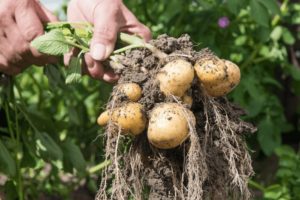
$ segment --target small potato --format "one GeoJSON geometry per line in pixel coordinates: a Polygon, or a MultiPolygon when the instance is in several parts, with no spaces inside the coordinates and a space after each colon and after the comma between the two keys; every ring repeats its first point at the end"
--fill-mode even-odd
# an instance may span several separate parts
{"type": "Polygon", "coordinates": [[[146,126],[146,120],[147,122],[145,115],[143,111],[143,107],[141,104],[137,103],[128,103],[123,106],[118,108],[116,108],[110,113],[111,112],[112,111],[106,111],[99,116],[97,121],[99,125],[103,126],[107,124],[110,118],[111,117],[111,120],[115,123],[122,129],[122,133],[125,134],[137,135],[141,134],[144,130],[146,126]],[[110,116],[108,115],[111,114],[111,116],[110,116]]]}
{"type": "Polygon", "coordinates": [[[149,142],[154,146],[161,149],[169,149],[174,148],[180,145],[188,138],[189,134],[189,125],[188,120],[195,127],[195,118],[192,112],[178,104],[174,103],[165,103],[157,106],[152,110],[150,117],[147,135],[149,142]]]}
{"type": "Polygon", "coordinates": [[[220,59],[216,57],[206,57],[201,59],[196,62],[194,67],[197,75],[201,83],[206,86],[218,85],[222,83],[226,80],[226,75],[225,66],[224,62],[220,59]]]}
{"type": "Polygon", "coordinates": [[[138,84],[134,83],[125,83],[121,84],[117,86],[120,91],[120,92],[124,93],[125,96],[130,100],[134,102],[136,102],[141,98],[142,94],[142,90],[140,86],[138,84]]]}
{"type": "Polygon", "coordinates": [[[166,64],[160,71],[157,76],[157,80],[159,81],[160,90],[167,96],[170,95],[174,95],[180,97],[182,97],[187,90],[191,87],[191,84],[194,78],[194,70],[192,64],[182,59],[177,59],[166,64]]]}
{"type": "Polygon", "coordinates": [[[216,56],[212,58],[205,58],[200,60],[196,62],[195,67],[196,72],[200,82],[201,88],[203,88],[207,94],[213,97],[218,97],[226,95],[236,87],[240,81],[240,71],[239,67],[230,61],[217,58],[216,56]]]}
{"type": "Polygon", "coordinates": [[[104,126],[108,123],[109,119],[109,111],[107,111],[109,110],[105,111],[102,113],[100,115],[97,120],[97,122],[100,126],[104,126]]]}
{"type": "Polygon", "coordinates": [[[234,63],[228,60],[223,59],[223,61],[225,64],[226,69],[228,74],[228,79],[231,85],[233,86],[232,89],[239,84],[241,76],[240,70],[238,66],[234,63]]]}

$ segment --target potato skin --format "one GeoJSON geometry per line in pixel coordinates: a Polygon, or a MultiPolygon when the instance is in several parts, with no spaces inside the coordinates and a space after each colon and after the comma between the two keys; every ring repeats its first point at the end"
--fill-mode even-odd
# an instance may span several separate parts
{"type": "Polygon", "coordinates": [[[206,57],[197,61],[194,66],[196,73],[201,83],[206,86],[218,85],[222,83],[226,80],[226,73],[224,67],[225,67],[224,62],[220,59],[216,57],[206,57]]]}
{"type": "Polygon", "coordinates": [[[194,116],[191,111],[178,104],[174,103],[165,103],[157,105],[152,111],[149,122],[148,130],[147,135],[149,142],[154,146],[161,149],[169,149],[174,148],[180,145],[188,138],[189,134],[189,127],[188,120],[192,119],[191,120],[193,125],[195,120],[194,116]]]}
{"type": "Polygon", "coordinates": [[[136,102],[141,98],[142,94],[142,90],[140,86],[138,84],[134,83],[125,83],[121,84],[117,86],[120,91],[120,92],[124,93],[125,96],[130,100],[134,102],[136,102]]]}
{"type": "Polygon", "coordinates": [[[157,75],[157,79],[159,82],[160,89],[166,96],[171,95],[176,95],[174,96],[182,97],[187,90],[191,87],[191,84],[194,78],[194,70],[192,64],[182,59],[178,59],[170,62],[165,65],[160,71],[157,75]]]}
{"type": "Polygon", "coordinates": [[[102,113],[100,115],[97,119],[97,123],[101,126],[104,126],[108,123],[109,119],[109,111],[107,111],[109,110],[105,111],[102,113]]]}
{"type": "MultiPolygon", "coordinates": [[[[114,109],[111,114],[111,118],[112,122],[116,123],[121,129],[122,130],[122,134],[138,135],[142,133],[145,130],[147,121],[145,115],[143,111],[143,106],[140,104],[131,102],[126,104],[121,107],[117,108],[114,109]]],[[[106,111],[100,115],[97,121],[99,125],[103,126],[104,125],[108,123],[109,119],[109,112],[111,111],[106,111]],[[106,119],[107,119],[106,123],[104,123],[106,119]]]]}
{"type": "Polygon", "coordinates": [[[209,96],[216,97],[224,96],[230,92],[239,84],[240,80],[240,71],[239,67],[230,61],[217,58],[216,56],[212,58],[205,58],[200,60],[196,62],[195,67],[196,72],[200,82],[200,87],[204,89],[204,90],[209,96]]]}

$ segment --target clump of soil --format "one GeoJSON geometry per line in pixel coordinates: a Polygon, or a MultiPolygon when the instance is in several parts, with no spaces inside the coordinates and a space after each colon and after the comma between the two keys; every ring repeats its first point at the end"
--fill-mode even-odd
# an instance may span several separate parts
{"type": "MultiPolygon", "coordinates": [[[[100,200],[111,199],[148,199],[153,200],[184,199],[190,200],[213,199],[250,199],[250,193],[247,186],[248,178],[253,174],[250,157],[248,153],[244,138],[246,133],[252,133],[256,130],[252,125],[241,120],[240,116],[245,114],[243,110],[230,102],[225,98],[212,98],[205,95],[198,86],[196,78],[189,92],[194,100],[191,109],[196,118],[196,126],[190,133],[190,138],[178,148],[167,150],[161,150],[151,146],[147,140],[146,131],[139,136],[132,138],[120,134],[121,130],[111,123],[106,126],[106,159],[111,160],[111,164],[104,170],[101,184],[96,199],[100,200]]],[[[158,71],[167,62],[174,59],[181,58],[186,60],[193,64],[202,56],[213,55],[211,51],[204,49],[199,52],[193,51],[193,45],[188,34],[178,38],[169,37],[166,35],[162,35],[150,43],[160,50],[168,54],[167,60],[159,60],[147,49],[141,48],[127,51],[119,58],[124,67],[118,71],[121,75],[118,83],[137,83],[143,88],[143,95],[139,102],[145,107],[145,112],[149,113],[156,103],[171,102],[182,103],[174,97],[165,97],[160,91],[155,78],[158,71]]],[[[126,98],[114,88],[111,99],[107,105],[107,109],[117,107],[126,102],[126,98]]]]}

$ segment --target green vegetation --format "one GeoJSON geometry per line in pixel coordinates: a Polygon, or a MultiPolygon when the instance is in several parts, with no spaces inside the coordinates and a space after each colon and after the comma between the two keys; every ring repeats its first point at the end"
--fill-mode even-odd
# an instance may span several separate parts
{"type": "MultiPolygon", "coordinates": [[[[283,200],[300,199],[300,156],[299,152],[300,82],[299,47],[300,34],[296,31],[300,26],[300,4],[289,0],[227,0],[189,0],[163,1],[151,0],[127,0],[125,2],[141,21],[150,27],[154,36],[165,33],[172,36],[179,36],[184,33],[188,33],[199,48],[209,47],[221,57],[231,60],[239,65],[241,70],[241,83],[228,97],[246,109],[248,113],[245,119],[258,125],[258,133],[248,136],[249,148],[253,157],[256,175],[248,185],[255,191],[257,199],[283,200]],[[261,169],[262,162],[276,158],[265,167],[275,166],[273,171],[261,169]],[[267,177],[264,173],[270,173],[267,177]]],[[[0,193],[4,191],[9,199],[37,199],[43,196],[58,196],[63,199],[72,199],[71,192],[83,185],[92,193],[96,193],[102,168],[110,162],[105,160],[101,129],[96,123],[97,117],[103,110],[109,96],[112,86],[81,75],[77,65],[71,69],[54,66],[49,66],[42,68],[32,67],[13,79],[0,79],[0,177],[8,177],[4,186],[0,186],[0,193]]],[[[66,51],[72,43],[56,51],[66,51]]],[[[83,53],[89,47],[82,45],[83,53]]]]}

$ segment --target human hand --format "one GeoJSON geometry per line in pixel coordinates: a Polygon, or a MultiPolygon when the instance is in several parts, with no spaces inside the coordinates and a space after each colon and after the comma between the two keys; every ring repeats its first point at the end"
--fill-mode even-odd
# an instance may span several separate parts
{"type": "Polygon", "coordinates": [[[151,34],[149,29],[138,21],[136,18],[120,0],[71,0],[68,7],[68,21],[73,22],[87,21],[94,25],[94,33],[90,47],[91,51],[85,54],[85,61],[84,72],[96,79],[102,79],[108,82],[112,82],[118,79],[118,76],[111,71],[104,71],[101,61],[106,60],[114,49],[115,43],[117,39],[117,33],[122,32],[136,34],[143,37],[145,41],[151,40],[151,34]]]}
{"type": "Polygon", "coordinates": [[[30,47],[30,42],[36,37],[43,34],[43,23],[53,21],[57,21],[57,18],[53,15],[35,0],[2,0],[0,4],[0,72],[10,75],[15,75],[21,72],[25,68],[33,64],[38,65],[42,65],[56,61],[56,57],[47,56],[39,53],[34,49],[30,47]]]}

